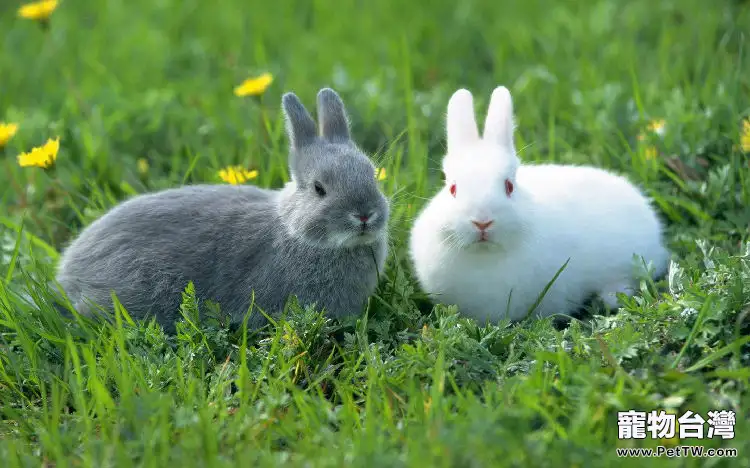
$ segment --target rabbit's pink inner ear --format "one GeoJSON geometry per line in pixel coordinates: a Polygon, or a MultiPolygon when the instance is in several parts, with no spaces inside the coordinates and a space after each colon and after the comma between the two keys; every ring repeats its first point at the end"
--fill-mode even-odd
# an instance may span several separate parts
{"type": "Polygon", "coordinates": [[[508,148],[512,148],[513,144],[513,133],[514,129],[513,116],[513,108],[512,99],[509,90],[503,86],[498,86],[493,91],[488,108],[488,112],[485,121],[483,136],[485,140],[490,140],[508,148]]]}
{"type": "Polygon", "coordinates": [[[447,144],[449,152],[459,151],[467,145],[475,142],[479,139],[479,135],[475,118],[472,93],[465,89],[460,89],[453,94],[448,103],[447,110],[447,144]]]}

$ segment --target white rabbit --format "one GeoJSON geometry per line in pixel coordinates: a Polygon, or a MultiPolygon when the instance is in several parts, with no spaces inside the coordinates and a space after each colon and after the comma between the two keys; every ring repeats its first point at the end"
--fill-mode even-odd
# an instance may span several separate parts
{"type": "Polygon", "coordinates": [[[455,92],[447,106],[447,152],[442,163],[446,184],[420,212],[410,233],[410,253],[421,288],[435,301],[458,306],[459,312],[482,322],[508,319],[518,321],[531,314],[537,317],[574,313],[590,296],[599,295],[608,307],[617,307],[616,293],[632,294],[640,273],[647,265],[655,278],[666,273],[670,254],[663,244],[661,223],[646,197],[624,177],[593,167],[546,164],[520,164],[513,141],[513,106],[509,91],[501,86],[493,90],[482,137],[478,134],[471,93],[463,88],[455,92]],[[568,262],[535,309],[535,304],[545,288],[566,262],[568,262]]]}

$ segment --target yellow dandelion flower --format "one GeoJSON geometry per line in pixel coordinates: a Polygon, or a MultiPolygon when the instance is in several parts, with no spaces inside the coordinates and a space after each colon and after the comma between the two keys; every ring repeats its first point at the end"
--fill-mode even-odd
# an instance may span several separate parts
{"type": "Polygon", "coordinates": [[[387,176],[385,168],[375,169],[375,175],[376,179],[381,181],[386,179],[387,176]]]}
{"type": "Polygon", "coordinates": [[[423,401],[424,412],[427,416],[430,412],[432,404],[432,399],[433,398],[429,397],[427,399],[423,401]]]}
{"type": "Polygon", "coordinates": [[[648,131],[652,132],[662,137],[666,128],[666,124],[664,119],[658,119],[650,122],[647,127],[648,131]]]}
{"type": "Polygon", "coordinates": [[[743,125],[741,137],[740,146],[743,152],[750,153],[750,118],[748,118],[743,121],[743,125]]]}
{"type": "Polygon", "coordinates": [[[146,174],[147,173],[149,169],[149,164],[146,158],[139,158],[137,162],[137,168],[138,172],[142,174],[146,174]]]}
{"type": "Polygon", "coordinates": [[[58,0],[45,0],[23,5],[18,9],[18,16],[27,19],[40,21],[47,20],[56,9],[58,5],[58,0]]]}
{"type": "Polygon", "coordinates": [[[54,140],[50,138],[45,144],[39,147],[34,147],[31,151],[18,155],[18,162],[21,167],[39,167],[46,168],[53,164],[56,160],[59,149],[59,137],[54,140]]]}
{"type": "Polygon", "coordinates": [[[219,177],[224,181],[233,185],[241,184],[258,176],[258,171],[254,170],[250,171],[240,166],[229,166],[219,171],[219,177]]]}
{"type": "Polygon", "coordinates": [[[5,146],[8,142],[17,132],[18,128],[18,124],[12,123],[0,123],[0,147],[5,146]]]}
{"type": "Polygon", "coordinates": [[[250,96],[254,96],[263,94],[273,81],[273,76],[269,73],[265,73],[260,76],[248,79],[238,86],[234,88],[234,94],[239,97],[250,96]]]}
{"type": "Polygon", "coordinates": [[[644,151],[644,156],[645,154],[646,159],[651,160],[656,159],[656,158],[658,154],[657,149],[653,146],[647,146],[644,151]]]}

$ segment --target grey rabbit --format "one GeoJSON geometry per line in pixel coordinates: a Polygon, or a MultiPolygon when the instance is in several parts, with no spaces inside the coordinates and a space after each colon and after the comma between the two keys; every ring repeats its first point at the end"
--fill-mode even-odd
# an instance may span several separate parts
{"type": "MultiPolygon", "coordinates": [[[[281,99],[290,146],[289,165],[292,180],[276,191],[247,185],[190,185],[137,196],[119,204],[91,224],[64,251],[56,273],[58,281],[79,313],[91,314],[97,305],[112,312],[111,290],[133,318],[139,319],[154,315],[167,332],[173,332],[184,287],[193,280],[197,297],[217,302],[223,311],[229,313],[234,324],[242,321],[249,309],[254,290],[256,305],[270,315],[283,309],[291,293],[297,296],[302,306],[315,304],[333,318],[359,314],[376,287],[387,257],[387,226],[390,214],[389,201],[379,189],[375,176],[375,166],[351,139],[348,116],[340,96],[328,87],[317,93],[319,128],[295,93],[287,92],[281,99]]],[[[255,329],[267,322],[261,313],[253,312],[247,326],[255,329]]]]}

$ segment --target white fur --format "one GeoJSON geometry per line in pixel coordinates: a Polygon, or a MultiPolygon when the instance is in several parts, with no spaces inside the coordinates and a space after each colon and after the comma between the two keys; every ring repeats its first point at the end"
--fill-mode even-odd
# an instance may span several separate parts
{"type": "Polygon", "coordinates": [[[612,308],[617,305],[616,292],[632,293],[644,264],[652,266],[654,276],[665,274],[670,255],[662,244],[662,226],[647,198],[625,178],[595,167],[543,164],[521,166],[513,145],[512,101],[506,88],[498,87],[493,93],[482,139],[477,136],[473,115],[471,94],[465,90],[456,91],[448,105],[447,128],[448,151],[442,163],[447,182],[417,217],[411,232],[410,253],[420,285],[437,302],[457,305],[461,313],[483,322],[503,319],[520,320],[526,316],[546,286],[569,258],[569,262],[533,313],[540,317],[574,312],[590,295],[597,294],[612,308]],[[488,242],[476,242],[480,236],[472,221],[494,221],[487,231],[488,242]],[[514,189],[509,198],[505,191],[505,178],[513,181],[514,189]],[[448,190],[454,182],[457,190],[455,199],[448,190]],[[634,264],[634,254],[640,260],[634,264]]]}

